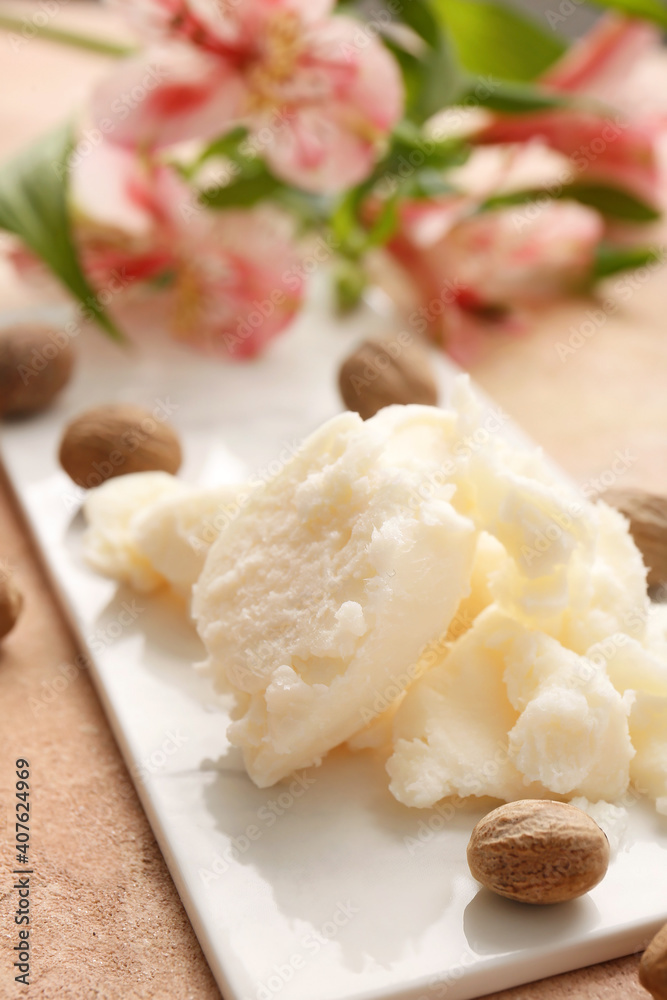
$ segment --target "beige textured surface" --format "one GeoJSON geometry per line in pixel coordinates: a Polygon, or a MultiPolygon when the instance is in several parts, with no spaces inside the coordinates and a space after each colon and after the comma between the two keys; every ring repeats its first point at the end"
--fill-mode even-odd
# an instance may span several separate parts
{"type": "MultiPolygon", "coordinates": [[[[61,664],[73,661],[75,650],[3,487],[0,491],[0,557],[11,561],[27,597],[24,617],[0,653],[0,789],[2,845],[9,843],[13,759],[24,754],[31,762],[33,774],[35,891],[33,985],[27,990],[14,987],[10,975],[13,928],[5,900],[0,918],[0,999],[26,995],[31,1000],[144,1000],[211,1000],[219,996],[145,818],[87,675],[83,671],[43,710],[31,711],[29,699],[47,697],[61,664]]],[[[472,374],[580,483],[611,469],[617,450],[633,456],[620,485],[640,484],[667,491],[667,289],[664,269],[642,284],[578,351],[561,362],[554,347],[587,319],[588,302],[566,304],[544,317],[531,337],[498,345],[472,374]]],[[[16,50],[0,32],[0,158],[79,105],[90,83],[107,71],[108,60],[32,40],[16,50]]],[[[497,1000],[580,1000],[628,1000],[648,996],[636,983],[636,956],[497,994],[497,1000]]],[[[84,4],[61,4],[52,23],[63,27],[73,23],[103,32],[111,22],[107,11],[84,4]]],[[[23,301],[20,292],[0,275],[0,308],[23,301]]],[[[24,15],[40,5],[7,1],[0,6],[24,15]]],[[[2,846],[2,896],[9,885],[7,849],[2,846]]]]}
{"type": "Polygon", "coordinates": [[[175,1000],[215,1000],[219,995],[123,763],[87,673],[71,667],[63,674],[62,665],[75,663],[77,653],[12,504],[3,478],[0,482],[0,550],[25,595],[25,608],[17,627],[0,647],[0,797],[2,808],[0,863],[0,896],[7,894],[0,915],[0,997],[27,996],[32,1000],[147,1000],[154,997],[175,1000]],[[16,893],[9,893],[14,853],[7,849],[13,839],[15,766],[18,756],[31,762],[31,828],[33,875],[32,985],[27,989],[15,985],[11,971],[16,938],[13,917],[16,893]],[[72,677],[63,690],[63,677],[72,677]]]}

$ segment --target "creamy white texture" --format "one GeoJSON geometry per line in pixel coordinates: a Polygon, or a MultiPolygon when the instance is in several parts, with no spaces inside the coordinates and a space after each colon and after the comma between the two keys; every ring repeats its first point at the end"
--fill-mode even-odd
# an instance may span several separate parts
{"type": "Polygon", "coordinates": [[[188,487],[173,476],[163,472],[143,472],[113,478],[88,493],[83,508],[88,527],[83,537],[83,551],[86,561],[101,574],[125,583],[141,592],[151,591],[164,584],[164,578],[151,561],[137,546],[134,530],[135,519],[144,511],[149,510],[155,503],[168,497],[180,496],[188,493],[188,487]]]}
{"type": "Polygon", "coordinates": [[[389,690],[397,694],[411,681],[421,650],[430,639],[445,632],[461,598],[467,592],[476,541],[474,525],[451,506],[456,487],[445,476],[422,497],[418,492],[426,471],[446,455],[456,430],[452,415],[431,407],[390,407],[365,423],[355,414],[342,414],[313,434],[282,472],[251,498],[240,517],[230,524],[213,546],[195,591],[193,610],[216,677],[249,696],[244,714],[229,727],[229,738],[243,749],[247,770],[257,785],[270,785],[296,768],[319,762],[323,754],[365,726],[375,700],[389,690]]]}
{"type": "Polygon", "coordinates": [[[646,595],[646,570],[623,517],[603,503],[585,502],[537,452],[506,441],[503,414],[478,402],[461,378],[449,410],[417,406],[387,408],[365,423],[355,414],[343,414],[318,429],[273,479],[244,493],[243,503],[235,503],[239,486],[208,490],[187,486],[165,473],[144,473],[112,480],[90,493],[84,509],[90,524],[83,543],[86,557],[100,571],[144,591],[166,584],[188,597],[194,588],[193,614],[209,654],[208,666],[218,686],[237,696],[228,736],[242,750],[248,772],[257,785],[268,786],[300,767],[315,764],[337,744],[388,751],[392,793],[408,806],[428,807],[447,795],[485,795],[506,799],[549,795],[587,803],[588,811],[618,819],[615,805],[646,794],[667,814],[667,614],[652,610],[646,595]]]}
{"type": "Polygon", "coordinates": [[[168,583],[178,593],[189,599],[193,585],[201,573],[209,548],[228,519],[224,513],[233,502],[240,488],[237,484],[200,490],[164,472],[143,472],[114,478],[88,493],[83,507],[88,526],[83,538],[84,559],[100,573],[127,584],[141,592],[152,591],[168,583]]]}
{"type": "Polygon", "coordinates": [[[190,599],[193,587],[201,573],[209,550],[229,519],[226,513],[234,504],[240,487],[235,484],[206,489],[192,490],[189,494],[166,496],[148,508],[137,512],[132,524],[133,541],[139,551],[178,593],[190,599]]]}

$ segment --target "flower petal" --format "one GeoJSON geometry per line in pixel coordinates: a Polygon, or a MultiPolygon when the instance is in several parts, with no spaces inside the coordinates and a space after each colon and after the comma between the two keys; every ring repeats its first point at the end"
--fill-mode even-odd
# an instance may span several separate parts
{"type": "Polygon", "coordinates": [[[242,78],[223,60],[180,45],[150,50],[121,64],[95,91],[92,110],[95,123],[112,142],[130,147],[153,148],[169,145],[191,138],[214,138],[237,120],[246,100],[246,93],[242,78]]]}
{"type": "Polygon", "coordinates": [[[481,144],[524,143],[536,138],[570,158],[572,180],[598,181],[615,185],[632,192],[653,206],[660,205],[664,198],[663,181],[657,150],[658,139],[664,132],[664,126],[661,122],[627,121],[618,115],[602,116],[586,110],[572,109],[559,109],[552,111],[516,116],[498,115],[475,135],[474,141],[481,144]]]}
{"type": "Polygon", "coordinates": [[[265,207],[252,210],[232,210],[216,213],[205,212],[199,215],[191,227],[181,227],[181,247],[185,257],[190,249],[191,268],[184,274],[181,286],[181,309],[176,318],[176,335],[201,350],[239,359],[255,356],[289,324],[301,306],[304,292],[304,278],[290,220],[273,208],[265,207]]]}
{"type": "Polygon", "coordinates": [[[563,57],[542,76],[541,82],[558,91],[580,93],[594,96],[607,103],[622,105],[628,75],[640,62],[647,52],[658,48],[660,44],[660,33],[658,28],[645,22],[610,13],[600,19],[587,34],[568,49],[563,57]]]}
{"type": "Polygon", "coordinates": [[[305,47],[293,76],[280,94],[286,108],[286,126],[275,132],[266,149],[266,155],[275,172],[285,180],[310,191],[331,193],[343,190],[366,179],[376,161],[381,143],[402,114],[404,96],[401,75],[395,59],[374,36],[366,34],[361,24],[349,18],[337,17],[312,27],[307,33],[305,47]]]}

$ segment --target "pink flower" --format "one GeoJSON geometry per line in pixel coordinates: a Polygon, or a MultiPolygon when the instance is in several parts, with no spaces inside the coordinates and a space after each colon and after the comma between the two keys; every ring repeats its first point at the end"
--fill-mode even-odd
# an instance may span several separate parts
{"type": "MultiPolygon", "coordinates": [[[[497,114],[473,137],[473,141],[484,144],[525,143],[537,139],[570,159],[571,180],[584,183],[596,182],[627,190],[656,209],[664,199],[664,179],[660,168],[657,143],[665,128],[664,120],[635,116],[629,118],[610,108],[606,110],[600,105],[582,103],[578,107],[554,109],[518,115],[497,114]]],[[[612,15],[602,19],[589,35],[567,52],[563,58],[544,75],[542,82],[551,89],[595,98],[607,102],[616,99],[621,105],[623,88],[630,70],[659,40],[658,31],[640,22],[612,15]]]]}
{"type": "Polygon", "coordinates": [[[402,114],[403,96],[401,75],[395,59],[377,39],[365,33],[360,23],[346,16],[329,16],[334,0],[248,0],[220,7],[211,0],[145,0],[135,6],[143,15],[141,24],[150,37],[161,39],[161,47],[131,59],[97,90],[93,111],[99,124],[107,122],[107,132],[114,142],[130,146],[164,146],[188,138],[212,138],[239,124],[249,128],[255,148],[260,149],[277,176],[306,190],[325,192],[340,191],[363,180],[371,171],[381,144],[402,114]]]}
{"type": "Polygon", "coordinates": [[[661,129],[654,124],[639,121],[629,122],[617,114],[602,115],[594,111],[574,109],[558,109],[538,113],[510,116],[496,116],[493,121],[474,137],[474,141],[481,144],[526,143],[538,139],[570,159],[569,180],[577,182],[598,182],[629,191],[656,209],[663,197],[663,180],[656,148],[661,129]]]}
{"type": "Polygon", "coordinates": [[[166,277],[173,292],[172,331],[176,337],[206,351],[236,358],[255,356],[289,324],[303,302],[303,275],[290,221],[273,208],[211,212],[198,204],[192,193],[171,168],[104,141],[86,156],[74,155],[71,168],[71,198],[81,259],[85,270],[101,297],[120,286],[124,292],[143,282],[166,277]]]}
{"type": "Polygon", "coordinates": [[[485,335],[499,329],[517,333],[522,327],[520,311],[555,299],[582,286],[591,270],[595,249],[603,235],[603,221],[596,212],[575,202],[548,201],[529,217],[512,207],[478,213],[470,198],[455,196],[435,202],[418,202],[403,206],[400,231],[389,248],[413,279],[422,303],[410,319],[418,330],[429,331],[460,363],[468,364],[484,342],[485,335]]]}
{"type": "Polygon", "coordinates": [[[294,244],[291,222],[272,207],[266,206],[251,210],[231,210],[215,213],[205,212],[187,227],[181,225],[179,234],[182,257],[176,280],[177,303],[174,330],[177,337],[203,350],[239,359],[254,357],[265,349],[269,341],[287,327],[302,306],[304,293],[304,273],[300,266],[300,257],[294,244]]]}
{"type": "Polygon", "coordinates": [[[171,169],[138,157],[105,141],[90,151],[75,150],[70,161],[70,200],[76,240],[84,271],[94,287],[100,289],[108,285],[114,271],[122,272],[128,286],[135,281],[149,280],[175,267],[176,259],[172,238],[171,211],[165,208],[182,201],[185,195],[182,184],[171,169]]]}
{"type": "Polygon", "coordinates": [[[559,92],[586,94],[608,104],[623,107],[628,78],[646,56],[661,47],[661,34],[657,27],[646,22],[609,13],[600,19],[586,35],[572,45],[558,61],[540,78],[543,84],[559,92]]]}

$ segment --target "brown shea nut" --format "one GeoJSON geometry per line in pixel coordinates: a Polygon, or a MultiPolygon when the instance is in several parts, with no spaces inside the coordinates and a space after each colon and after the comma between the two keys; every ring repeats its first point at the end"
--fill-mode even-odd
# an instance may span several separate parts
{"type": "Polygon", "coordinates": [[[641,959],[639,969],[639,980],[642,986],[653,996],[654,1000],[667,1000],[667,923],[658,932],[649,944],[641,959]]]}
{"type": "Polygon", "coordinates": [[[59,459],[62,467],[76,484],[87,489],[95,487],[108,479],[127,474],[148,471],[162,471],[175,474],[181,466],[182,454],[179,439],[172,428],[149,411],[131,404],[109,404],[86,411],[76,418],[66,427],[60,444],[59,459]]]}
{"type": "Polygon", "coordinates": [[[531,904],[548,904],[571,900],[586,893],[602,880],[608,868],[610,851],[606,835],[586,813],[568,804],[546,800],[522,800],[503,805],[490,812],[474,828],[467,850],[468,865],[473,876],[487,888],[507,898],[531,904]]]}
{"type": "Polygon", "coordinates": [[[74,365],[75,353],[70,341],[64,333],[53,327],[32,323],[26,323],[0,328],[0,416],[19,416],[39,411],[47,407],[63,389],[70,379],[74,365]]]}
{"type": "Polygon", "coordinates": [[[630,532],[649,570],[647,583],[652,586],[667,582],[667,497],[648,493],[638,490],[619,490],[606,491],[601,498],[625,515],[630,522],[630,532]]]}
{"type": "Polygon", "coordinates": [[[0,640],[2,640],[14,627],[20,615],[23,604],[23,598],[20,592],[9,576],[5,573],[0,573],[0,640]]]}
{"type": "Polygon", "coordinates": [[[366,340],[342,364],[339,373],[339,388],[344,402],[348,409],[359,413],[364,420],[373,416],[383,407],[393,404],[418,403],[428,405],[436,405],[438,401],[438,391],[427,353],[413,341],[404,345],[396,339],[384,341],[366,340]]]}

